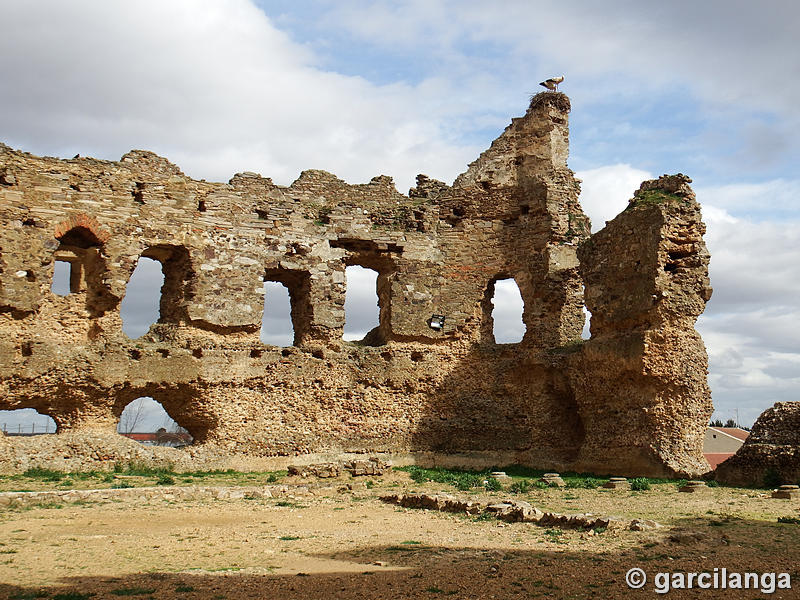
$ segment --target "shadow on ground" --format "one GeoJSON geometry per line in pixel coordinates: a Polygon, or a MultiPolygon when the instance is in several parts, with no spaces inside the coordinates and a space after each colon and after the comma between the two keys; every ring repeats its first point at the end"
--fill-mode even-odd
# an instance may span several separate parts
{"type": "Polygon", "coordinates": [[[604,551],[602,546],[576,552],[573,545],[581,540],[579,533],[550,529],[540,530],[551,547],[542,551],[435,546],[412,543],[397,546],[375,545],[353,551],[318,554],[317,558],[346,561],[356,567],[354,572],[270,574],[266,564],[262,570],[166,573],[158,572],[131,574],[119,577],[69,577],[56,585],[42,587],[0,584],[0,599],[47,598],[51,600],[111,599],[127,596],[135,598],[228,600],[274,598],[291,600],[328,599],[356,600],[444,598],[471,599],[592,598],[615,599],[664,597],[655,593],[654,576],[661,572],[712,572],[723,567],[730,572],[789,572],[796,589],[767,592],[760,587],[746,590],[670,590],[668,598],[759,598],[782,599],[799,598],[800,574],[796,558],[799,547],[797,525],[738,519],[689,519],[670,529],[643,533],[631,547],[604,551]],[[625,574],[633,567],[641,567],[649,578],[643,590],[632,590],[625,583],[625,574]]]}

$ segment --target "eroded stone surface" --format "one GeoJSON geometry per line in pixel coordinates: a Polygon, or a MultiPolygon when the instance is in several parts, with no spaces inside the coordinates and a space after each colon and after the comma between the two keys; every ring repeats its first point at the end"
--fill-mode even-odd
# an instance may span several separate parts
{"type": "MultiPolygon", "coordinates": [[[[85,448],[70,448],[65,433],[113,435],[122,409],[137,396],[153,396],[194,438],[192,465],[209,456],[235,459],[371,453],[443,455],[494,464],[522,463],[542,468],[636,475],[695,474],[705,470],[701,434],[711,410],[705,378],[706,353],[693,325],[709,295],[702,221],[687,179],[678,176],[645,183],[632,206],[594,237],[578,201],[579,183],[567,166],[569,99],[560,93],[544,93],[450,186],[421,175],[408,195],[398,193],[390,177],[378,176],[365,185],[350,185],[323,171],[305,171],[287,188],[251,172],[237,174],[226,184],[192,180],[168,160],[136,149],[117,161],[42,158],[0,147],[0,409],[33,408],[52,417],[60,429],[55,441],[0,441],[0,469],[14,470],[48,444],[62,448],[66,463],[85,448]],[[136,341],[122,333],[119,307],[135,265],[141,256],[160,261],[165,275],[158,323],[136,341]],[[343,343],[345,267],[357,264],[377,270],[380,323],[361,343],[343,343]],[[290,291],[295,338],[293,347],[277,348],[259,342],[264,280],[283,282],[290,291]],[[491,300],[496,280],[514,277],[524,300],[525,337],[520,344],[496,345],[492,335],[491,300]],[[71,293],[63,298],[50,292],[55,260],[71,264],[71,293]],[[593,340],[580,346],[584,284],[593,318],[593,340]],[[446,315],[442,331],[428,327],[433,314],[446,315]]],[[[82,460],[106,460],[100,448],[82,460]]]]}
{"type": "Polygon", "coordinates": [[[775,479],[784,484],[800,484],[800,402],[779,402],[759,416],[745,442],[736,454],[717,467],[714,477],[719,481],[733,485],[750,486],[761,486],[775,479]]]}
{"type": "Polygon", "coordinates": [[[656,462],[661,462],[662,476],[699,473],[709,468],[702,454],[703,436],[712,407],[707,380],[707,353],[694,324],[711,295],[708,273],[709,255],[703,240],[705,229],[689,178],[679,174],[644,182],[626,209],[582,245],[579,252],[587,309],[592,313],[591,338],[568,354],[568,372],[581,421],[589,424],[576,463],[575,470],[602,473],[612,465],[617,473],[631,475],[657,474],[656,462]]]}

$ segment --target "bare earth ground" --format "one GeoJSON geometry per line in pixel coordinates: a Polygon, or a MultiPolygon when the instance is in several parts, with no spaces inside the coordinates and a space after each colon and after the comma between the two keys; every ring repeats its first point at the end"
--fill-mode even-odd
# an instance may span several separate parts
{"type": "Polygon", "coordinates": [[[289,487],[289,494],[267,499],[184,501],[169,500],[109,501],[27,508],[0,508],[0,599],[45,597],[57,599],[136,597],[161,599],[328,598],[376,599],[381,598],[658,598],[651,580],[658,571],[692,571],[789,572],[794,589],[765,594],[758,589],[670,591],[668,598],[800,598],[800,525],[776,522],[778,517],[800,517],[800,501],[770,499],[765,491],[719,487],[696,494],[679,493],[674,484],[659,484],[644,492],[591,489],[538,489],[514,496],[547,511],[655,519],[665,528],[642,532],[611,530],[596,534],[398,507],[379,501],[379,494],[406,491],[441,491],[485,501],[512,497],[508,492],[459,492],[447,484],[416,484],[403,472],[375,479],[372,489],[355,482],[354,490],[338,491],[354,478],[297,482],[297,478],[281,478],[289,487]],[[623,576],[635,565],[644,569],[650,579],[642,590],[629,590],[623,576]]]}

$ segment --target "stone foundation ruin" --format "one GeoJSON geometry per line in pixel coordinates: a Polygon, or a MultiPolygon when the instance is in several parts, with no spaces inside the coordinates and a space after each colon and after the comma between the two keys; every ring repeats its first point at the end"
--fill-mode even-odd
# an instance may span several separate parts
{"type": "MultiPolygon", "coordinates": [[[[709,469],[702,455],[703,434],[711,413],[706,351],[693,325],[710,296],[703,222],[688,177],[676,174],[643,183],[626,209],[594,236],[579,203],[579,182],[567,165],[569,99],[562,93],[545,92],[450,186],[421,175],[407,196],[398,193],[390,176],[375,177],[368,184],[350,185],[324,171],[305,171],[287,188],[251,172],[237,174],[226,184],[193,180],[164,158],[135,149],[117,161],[42,158],[0,146],[0,409],[34,408],[56,420],[51,464],[91,448],[85,459],[103,466],[136,446],[114,432],[123,408],[134,398],[151,395],[194,437],[194,445],[185,450],[153,449],[155,455],[264,465],[368,453],[438,464],[511,464],[618,475],[695,476],[709,469]],[[123,334],[119,307],[140,256],[160,261],[164,273],[159,321],[135,341],[123,334]],[[346,266],[359,265],[376,270],[381,322],[359,343],[342,341],[346,266]],[[525,335],[519,344],[496,344],[492,332],[491,302],[495,281],[512,277],[523,295],[525,335]],[[290,292],[294,345],[283,349],[260,342],[264,281],[282,282],[290,292]],[[70,294],[61,297],[50,290],[55,261],[70,263],[70,294]],[[584,301],[592,316],[590,341],[581,340],[584,301]],[[84,447],[73,440],[92,438],[84,447]]],[[[0,466],[9,471],[34,463],[38,440],[0,439],[0,466]]]]}

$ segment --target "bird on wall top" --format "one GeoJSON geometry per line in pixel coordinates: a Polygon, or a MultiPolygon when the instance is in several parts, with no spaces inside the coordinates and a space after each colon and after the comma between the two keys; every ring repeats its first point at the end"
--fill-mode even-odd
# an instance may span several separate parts
{"type": "Polygon", "coordinates": [[[552,91],[558,91],[558,86],[564,79],[563,75],[557,77],[553,77],[546,80],[540,83],[540,85],[552,91]]]}

